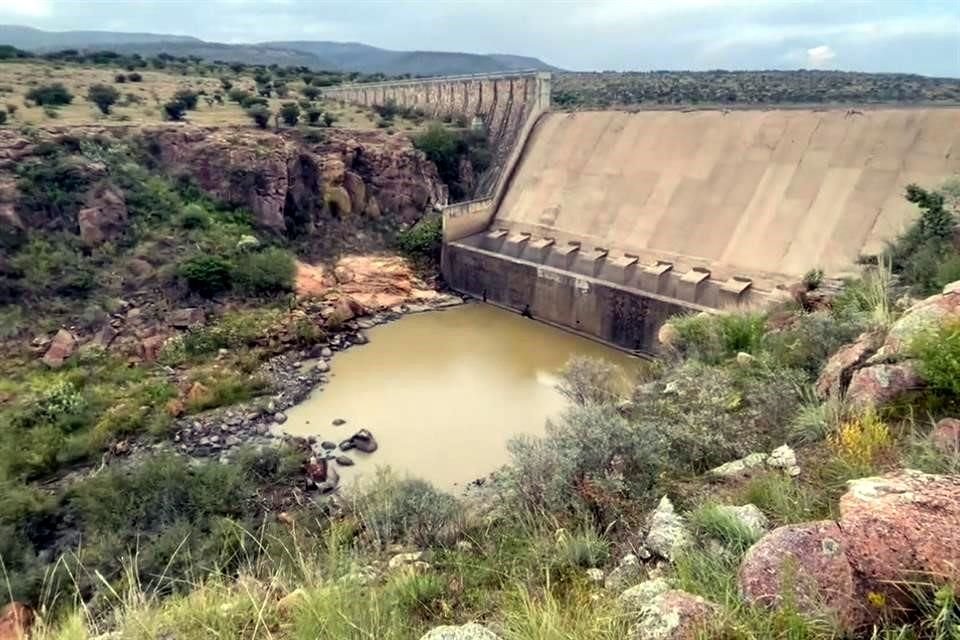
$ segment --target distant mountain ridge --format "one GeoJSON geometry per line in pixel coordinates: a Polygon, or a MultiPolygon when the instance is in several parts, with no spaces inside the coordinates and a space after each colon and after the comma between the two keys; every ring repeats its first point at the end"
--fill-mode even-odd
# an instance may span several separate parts
{"type": "Polygon", "coordinates": [[[23,26],[0,25],[0,44],[8,44],[24,50],[41,53],[64,49],[108,49],[120,52],[153,55],[164,53],[179,56],[196,56],[204,59],[255,64],[272,64],[302,66],[323,70],[400,75],[442,75],[517,71],[522,69],[560,70],[536,58],[505,54],[483,54],[431,51],[395,51],[352,42],[306,41],[283,41],[243,44],[231,44],[208,42],[194,37],[162,34],[85,31],[50,32],[23,26]]]}

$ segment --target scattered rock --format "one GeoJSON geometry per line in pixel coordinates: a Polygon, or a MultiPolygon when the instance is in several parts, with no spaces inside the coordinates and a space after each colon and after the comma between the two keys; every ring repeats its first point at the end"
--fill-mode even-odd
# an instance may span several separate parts
{"type": "Polygon", "coordinates": [[[420,640],[501,640],[500,637],[479,624],[473,623],[469,623],[461,626],[442,626],[433,628],[421,637],[420,640]]]}
{"type": "Polygon", "coordinates": [[[335,426],[340,426],[346,423],[346,420],[345,420],[341,418],[337,418],[332,421],[332,425],[335,426]]]}
{"type": "Polygon", "coordinates": [[[938,421],[930,435],[931,442],[938,450],[947,455],[956,455],[960,456],[960,420],[953,418],[945,418],[938,421]]]}
{"type": "Polygon", "coordinates": [[[399,553],[390,558],[388,565],[389,570],[395,570],[408,565],[412,565],[417,562],[420,562],[424,560],[424,551],[417,551],[415,552],[399,553]]]}
{"type": "Polygon", "coordinates": [[[748,504],[740,506],[722,505],[718,507],[718,510],[728,515],[737,521],[757,539],[764,534],[769,527],[769,522],[766,516],[759,508],[752,504],[748,504]]]}
{"type": "Polygon", "coordinates": [[[633,640],[697,640],[719,611],[717,606],[698,596],[679,590],[671,590],[656,595],[637,611],[639,621],[630,628],[629,637],[633,640]]]}
{"type": "Polygon", "coordinates": [[[326,360],[318,359],[314,366],[315,370],[320,373],[326,373],[330,371],[330,367],[326,360]]]}
{"type": "Polygon", "coordinates": [[[29,637],[31,630],[34,625],[36,616],[34,610],[26,604],[16,601],[6,604],[0,612],[0,640],[24,640],[29,637]]]}
{"type": "Polygon", "coordinates": [[[663,346],[668,349],[675,351],[679,350],[682,339],[679,331],[671,322],[666,322],[659,328],[657,336],[658,342],[663,346]]]}
{"type": "Polygon", "coordinates": [[[258,248],[261,243],[254,235],[243,234],[237,242],[236,248],[240,251],[249,251],[258,248]]]}
{"type": "Polygon", "coordinates": [[[859,408],[874,407],[880,407],[888,404],[910,391],[920,389],[925,385],[911,360],[894,364],[879,364],[859,369],[852,375],[846,398],[851,405],[859,408]]]}
{"type": "Polygon", "coordinates": [[[369,431],[365,429],[362,429],[348,439],[341,442],[339,446],[342,451],[348,451],[352,449],[356,449],[365,453],[372,453],[377,450],[378,444],[369,431]]]}
{"type": "Polygon", "coordinates": [[[338,465],[343,466],[353,466],[355,463],[349,456],[341,455],[334,458],[338,465]]]}
{"type": "Polygon", "coordinates": [[[73,355],[77,348],[77,341],[71,333],[65,329],[60,329],[54,337],[42,359],[45,364],[52,368],[58,368],[62,366],[67,358],[73,355]]]}
{"type": "Polygon", "coordinates": [[[179,399],[173,398],[168,401],[165,406],[165,410],[168,415],[172,417],[181,417],[185,412],[185,407],[183,402],[179,399]]]}
{"type": "Polygon", "coordinates": [[[663,578],[656,578],[644,581],[623,591],[618,598],[618,602],[624,611],[632,613],[639,611],[655,597],[668,591],[672,588],[667,580],[663,578]]]}
{"type": "Polygon", "coordinates": [[[108,324],[105,324],[94,336],[92,342],[95,345],[103,349],[108,349],[118,334],[114,328],[108,324]]]}
{"type": "Polygon", "coordinates": [[[856,628],[865,620],[865,613],[856,596],[855,573],[846,556],[843,531],[835,522],[821,521],[778,528],[766,535],[748,550],[742,562],[739,574],[740,591],[748,602],[775,608],[780,606],[785,594],[789,594],[789,604],[803,614],[836,616],[845,628],[856,628]]]}
{"type": "Polygon", "coordinates": [[[627,554],[621,560],[617,566],[607,576],[604,581],[605,588],[614,592],[621,592],[627,588],[639,583],[644,578],[644,571],[637,556],[633,554],[627,554]]]}
{"type": "Polygon", "coordinates": [[[205,321],[205,314],[203,310],[199,308],[194,307],[192,308],[184,308],[176,310],[170,313],[167,318],[167,324],[172,327],[178,329],[188,329],[203,325],[205,321]]]}
{"type": "Polygon", "coordinates": [[[330,441],[324,441],[322,442],[321,443],[321,448],[325,450],[331,450],[335,449],[337,445],[334,442],[330,441]]]}
{"type": "Polygon", "coordinates": [[[736,361],[738,365],[743,366],[749,366],[756,362],[756,358],[752,355],[745,352],[738,352],[736,356],[736,361]]]}
{"type": "Polygon", "coordinates": [[[801,470],[797,463],[796,455],[793,449],[785,444],[772,451],[766,461],[768,467],[774,469],[778,469],[792,477],[800,476],[801,470]]]}
{"type": "Polygon", "coordinates": [[[363,345],[368,344],[369,340],[365,333],[358,331],[353,336],[351,339],[352,342],[357,345],[363,345]]]}
{"type": "Polygon", "coordinates": [[[597,584],[603,584],[605,578],[603,570],[598,568],[590,568],[585,571],[586,578],[591,582],[597,584]]]}
{"type": "Polygon", "coordinates": [[[278,412],[273,415],[273,421],[278,424],[282,424],[287,421],[287,417],[285,413],[281,412],[278,412]]]}
{"type": "Polygon", "coordinates": [[[650,515],[650,528],[645,541],[646,545],[649,549],[662,557],[672,561],[678,553],[688,546],[692,541],[692,537],[682,517],[675,512],[673,505],[667,496],[663,496],[656,510],[650,515]]]}
{"type": "Polygon", "coordinates": [[[710,470],[709,474],[718,478],[727,479],[743,477],[748,476],[757,471],[761,471],[766,467],[768,456],[763,453],[753,453],[741,459],[729,462],[710,470]]]}

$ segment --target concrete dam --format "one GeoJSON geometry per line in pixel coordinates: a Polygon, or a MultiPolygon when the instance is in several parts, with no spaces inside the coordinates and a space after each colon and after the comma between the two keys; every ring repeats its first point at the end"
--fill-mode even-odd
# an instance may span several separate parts
{"type": "MultiPolygon", "coordinates": [[[[868,108],[605,111],[549,112],[549,75],[528,74],[529,88],[513,96],[512,101],[531,100],[522,110],[527,120],[499,138],[506,146],[485,198],[445,208],[443,273],[453,288],[630,350],[655,351],[657,329],[669,316],[679,313],[765,304],[776,291],[798,280],[808,269],[819,268],[833,278],[855,273],[858,257],[877,254],[920,213],[902,195],[909,182],[931,187],[960,172],[960,108],[868,108]]],[[[462,79],[432,79],[437,84],[469,82],[462,79]]]]}

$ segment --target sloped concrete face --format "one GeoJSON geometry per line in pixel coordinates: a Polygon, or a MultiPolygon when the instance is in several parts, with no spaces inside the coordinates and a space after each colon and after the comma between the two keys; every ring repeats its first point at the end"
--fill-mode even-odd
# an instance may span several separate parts
{"type": "MultiPolygon", "coordinates": [[[[664,275],[649,272],[664,263],[679,277],[679,298],[720,307],[723,296],[752,281],[754,289],[770,289],[817,267],[834,277],[850,272],[860,255],[877,253],[915,218],[918,209],[901,197],[908,182],[933,187],[960,170],[960,108],[927,109],[667,111],[550,113],[542,117],[534,130],[491,226],[514,236],[529,234],[528,246],[548,237],[558,246],[579,243],[581,261],[593,258],[598,270],[636,258],[638,270],[647,271],[650,286],[663,293],[664,275]],[[721,290],[714,298],[704,297],[712,282],[721,290]]],[[[585,263],[575,270],[585,273],[585,263]]]]}

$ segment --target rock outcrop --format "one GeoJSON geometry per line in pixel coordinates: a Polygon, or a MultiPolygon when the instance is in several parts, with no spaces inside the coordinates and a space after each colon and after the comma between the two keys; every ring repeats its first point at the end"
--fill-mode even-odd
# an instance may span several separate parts
{"type": "Polygon", "coordinates": [[[108,184],[99,187],[90,192],[87,197],[87,206],[77,213],[77,221],[81,239],[86,246],[95,247],[105,242],[113,240],[123,233],[126,227],[128,214],[125,200],[122,191],[108,184]]]}
{"type": "Polygon", "coordinates": [[[739,578],[741,591],[748,601],[773,607],[788,599],[799,611],[816,615],[829,614],[850,631],[872,623],[883,613],[888,614],[908,605],[912,595],[908,585],[925,582],[960,584],[960,478],[905,470],[882,476],[850,481],[848,491],[840,500],[839,522],[825,521],[782,527],[768,534],[748,551],[741,566],[739,578]]]}
{"type": "Polygon", "coordinates": [[[70,357],[76,351],[78,344],[76,339],[71,332],[61,328],[54,337],[42,359],[45,364],[52,368],[57,368],[63,365],[66,359],[70,357]]]}

